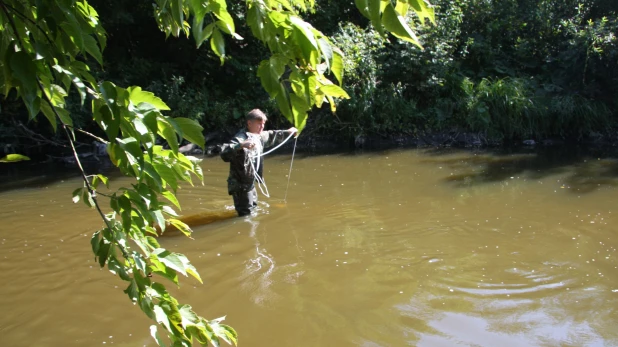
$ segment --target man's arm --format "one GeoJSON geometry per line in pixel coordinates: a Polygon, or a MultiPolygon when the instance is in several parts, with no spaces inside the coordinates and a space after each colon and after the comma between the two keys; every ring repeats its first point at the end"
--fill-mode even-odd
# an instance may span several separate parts
{"type": "Polygon", "coordinates": [[[264,148],[268,148],[279,144],[285,140],[290,134],[297,133],[297,129],[293,127],[286,130],[275,130],[263,131],[261,135],[264,143],[264,148]]]}
{"type": "Polygon", "coordinates": [[[225,162],[229,162],[237,155],[242,151],[242,144],[239,139],[240,138],[235,137],[228,143],[226,143],[221,146],[221,149],[220,156],[225,162]]]}

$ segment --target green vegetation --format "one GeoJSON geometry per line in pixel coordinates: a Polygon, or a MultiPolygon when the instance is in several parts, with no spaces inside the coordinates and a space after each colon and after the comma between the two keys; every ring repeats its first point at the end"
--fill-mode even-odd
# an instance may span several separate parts
{"type": "Polygon", "coordinates": [[[617,3],[612,1],[524,1],[443,0],[434,2],[438,26],[419,27],[419,35],[426,50],[391,40],[387,41],[357,26],[343,25],[333,37],[346,55],[347,90],[352,99],[342,102],[337,113],[338,119],[318,117],[323,123],[320,130],[349,135],[431,132],[452,130],[476,132],[495,139],[506,141],[536,138],[557,137],[579,139],[593,132],[605,134],[616,128],[618,81],[617,3]]]}
{"type": "MultiPolygon", "coordinates": [[[[372,20],[353,10],[351,2],[322,0],[306,16],[344,53],[345,81],[343,88],[351,98],[339,102],[335,118],[327,109],[313,109],[309,118],[311,133],[345,137],[367,134],[383,135],[449,131],[466,131],[482,133],[486,137],[507,141],[534,138],[558,137],[578,139],[593,133],[605,134],[616,128],[616,106],[618,102],[618,39],[617,3],[610,0],[525,1],[439,0],[434,5],[437,25],[420,26],[418,17],[408,15],[424,48],[382,35],[373,29],[372,20]]],[[[195,50],[195,43],[185,38],[167,40],[152,19],[152,9],[149,3],[128,4],[120,0],[104,1],[96,0],[94,4],[108,33],[104,66],[91,66],[93,76],[122,85],[139,85],[161,97],[171,109],[167,114],[173,117],[185,117],[198,121],[207,132],[237,128],[242,125],[241,116],[249,109],[260,107],[268,111],[273,127],[287,126],[293,115],[281,113],[273,94],[277,90],[264,91],[258,69],[260,62],[271,57],[271,53],[264,41],[254,37],[244,3],[229,4],[228,12],[235,24],[236,33],[245,39],[231,42],[225,47],[224,66],[209,46],[195,50]]],[[[7,116],[0,119],[0,145],[37,155],[37,149],[50,144],[23,129],[21,123],[53,143],[62,142],[62,138],[52,132],[48,125],[31,122],[19,106],[10,99],[1,101],[2,113],[7,116]]],[[[71,94],[67,106],[79,127],[92,128],[89,113],[81,108],[78,96],[71,94]]]]}

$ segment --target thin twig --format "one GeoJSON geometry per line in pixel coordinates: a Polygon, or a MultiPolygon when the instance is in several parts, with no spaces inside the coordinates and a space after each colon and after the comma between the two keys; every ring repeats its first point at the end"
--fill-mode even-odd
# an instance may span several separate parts
{"type": "Polygon", "coordinates": [[[56,146],[63,147],[68,147],[66,146],[68,145],[57,142],[51,140],[46,138],[39,134],[27,128],[23,123],[19,122],[14,122],[23,132],[27,134],[27,136],[21,136],[17,134],[15,135],[17,136],[29,139],[38,143],[49,144],[56,146]]]}
{"type": "Polygon", "coordinates": [[[97,136],[93,134],[83,130],[79,128],[74,127],[70,125],[66,125],[66,126],[72,128],[70,129],[76,130],[93,138],[100,142],[105,144],[109,144],[109,141],[108,141],[97,136]]]}

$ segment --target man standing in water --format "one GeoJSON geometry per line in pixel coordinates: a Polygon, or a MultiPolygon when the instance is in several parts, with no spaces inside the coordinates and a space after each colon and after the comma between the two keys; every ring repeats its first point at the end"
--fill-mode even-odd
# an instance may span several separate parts
{"type": "Polygon", "coordinates": [[[249,215],[253,209],[257,206],[257,193],[255,188],[254,181],[256,174],[261,178],[263,171],[263,158],[260,158],[264,148],[270,147],[280,143],[289,135],[297,133],[297,129],[293,127],[286,130],[277,130],[263,131],[265,122],[268,120],[266,116],[260,109],[253,109],[246,115],[247,127],[240,130],[233,138],[231,142],[227,143],[222,146],[220,155],[223,160],[230,163],[230,171],[228,179],[228,193],[233,196],[234,205],[239,216],[249,215]]]}

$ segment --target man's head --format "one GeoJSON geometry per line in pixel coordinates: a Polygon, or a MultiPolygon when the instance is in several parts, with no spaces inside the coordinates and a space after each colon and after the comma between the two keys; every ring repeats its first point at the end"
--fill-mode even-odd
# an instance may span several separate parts
{"type": "Polygon", "coordinates": [[[257,109],[252,109],[246,116],[247,124],[247,128],[249,132],[256,134],[260,134],[264,128],[264,125],[267,120],[266,116],[261,110],[257,109]]]}

